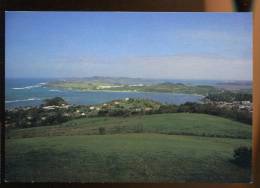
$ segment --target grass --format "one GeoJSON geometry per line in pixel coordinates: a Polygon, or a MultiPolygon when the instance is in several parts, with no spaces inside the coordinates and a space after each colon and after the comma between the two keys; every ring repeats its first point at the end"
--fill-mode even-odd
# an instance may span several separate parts
{"type": "Polygon", "coordinates": [[[226,182],[249,182],[250,170],[246,169],[240,168],[229,162],[232,156],[233,148],[243,145],[250,145],[250,141],[245,139],[213,138],[207,138],[188,136],[183,136],[155,134],[118,134],[114,135],[66,136],[43,138],[12,139],[7,142],[7,164],[6,168],[8,181],[50,181],[59,182],[63,181],[80,182],[172,182],[176,181],[180,182],[195,181],[226,182]]]}
{"type": "Polygon", "coordinates": [[[25,138],[42,136],[79,135],[99,134],[99,128],[104,126],[106,134],[131,133],[139,132],[150,133],[159,133],[166,134],[187,135],[202,136],[215,137],[242,138],[251,138],[251,126],[238,122],[215,116],[203,114],[174,113],[172,114],[161,114],[142,116],[124,117],[105,117],[85,118],[73,120],[59,125],[53,126],[38,127],[32,128],[18,129],[11,131],[8,135],[9,138],[25,138]]]}
{"type": "Polygon", "coordinates": [[[250,169],[241,168],[230,162],[232,158],[234,149],[240,146],[251,146],[251,127],[245,124],[214,116],[199,114],[191,114],[179,113],[177,114],[166,114],[120,118],[106,117],[77,119],[59,125],[33,128],[11,130],[9,135],[10,139],[6,139],[6,181],[26,182],[30,181],[43,182],[230,182],[250,182],[250,169]],[[99,135],[99,127],[105,127],[105,135],[99,135]]]}

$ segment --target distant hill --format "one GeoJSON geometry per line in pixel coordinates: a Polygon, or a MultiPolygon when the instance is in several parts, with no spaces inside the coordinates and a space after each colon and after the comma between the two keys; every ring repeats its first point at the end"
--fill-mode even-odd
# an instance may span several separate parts
{"type": "Polygon", "coordinates": [[[160,78],[162,79],[156,78],[137,78],[123,77],[119,77],[99,76],[94,76],[92,77],[72,78],[63,78],[63,80],[68,81],[75,81],[94,82],[103,82],[113,84],[143,84],[147,85],[152,84],[166,83],[164,82],[177,84],[178,83],[188,85],[210,85],[212,86],[222,82],[217,80],[189,79],[166,79],[160,78]]]}
{"type": "Polygon", "coordinates": [[[208,81],[208,83],[212,83],[207,85],[205,81],[198,81],[197,84],[193,84],[197,82],[192,80],[188,81],[181,82],[181,80],[154,79],[135,78],[119,77],[109,77],[93,76],[95,77],[77,78],[72,78],[61,81],[51,82],[46,85],[48,87],[54,88],[73,89],[89,91],[87,90],[125,91],[146,92],[170,92],[179,93],[194,94],[207,95],[210,93],[217,93],[222,90],[226,90],[238,92],[248,93],[252,93],[252,81],[244,81],[220,82],[208,81]]]}
{"type": "Polygon", "coordinates": [[[252,93],[252,81],[233,81],[231,82],[221,82],[217,83],[215,87],[221,89],[223,89],[231,91],[243,91],[247,93],[252,93]]]}
{"type": "Polygon", "coordinates": [[[113,78],[104,78],[94,77],[92,78],[83,80],[83,79],[79,80],[61,81],[49,83],[45,86],[55,88],[70,89],[74,89],[86,91],[94,90],[105,91],[103,90],[110,91],[123,91],[146,92],[165,92],[180,93],[191,94],[208,95],[208,93],[214,93],[219,91],[212,86],[200,86],[186,85],[182,83],[176,83],[168,82],[156,83],[158,82],[153,83],[149,82],[148,84],[144,84],[144,82],[137,82],[138,79],[129,79],[128,84],[126,84],[128,78],[117,79],[113,78]]]}

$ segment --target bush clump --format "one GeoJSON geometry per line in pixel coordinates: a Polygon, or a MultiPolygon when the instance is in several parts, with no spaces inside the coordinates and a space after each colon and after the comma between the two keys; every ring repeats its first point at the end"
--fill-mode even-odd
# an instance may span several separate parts
{"type": "Polygon", "coordinates": [[[246,168],[251,167],[252,154],[252,150],[251,147],[249,148],[245,146],[241,146],[239,147],[235,149],[234,148],[233,158],[232,162],[239,166],[244,167],[246,168]]]}
{"type": "Polygon", "coordinates": [[[63,98],[59,97],[55,97],[51,99],[45,99],[44,102],[45,102],[43,106],[56,106],[67,105],[68,104],[63,98]]]}
{"type": "Polygon", "coordinates": [[[106,134],[106,131],[104,127],[99,127],[98,131],[99,129],[99,134],[102,135],[106,134]]]}

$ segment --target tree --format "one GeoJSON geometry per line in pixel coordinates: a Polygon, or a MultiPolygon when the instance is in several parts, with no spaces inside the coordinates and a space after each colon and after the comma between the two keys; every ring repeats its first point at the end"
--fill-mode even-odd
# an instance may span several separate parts
{"type": "Polygon", "coordinates": [[[44,101],[45,103],[41,106],[56,106],[67,105],[68,104],[63,98],[59,97],[55,97],[51,99],[45,99],[44,101]]]}
{"type": "Polygon", "coordinates": [[[252,149],[245,146],[241,146],[237,148],[234,151],[233,158],[232,162],[239,166],[247,168],[245,167],[251,167],[252,153],[252,149]]]}

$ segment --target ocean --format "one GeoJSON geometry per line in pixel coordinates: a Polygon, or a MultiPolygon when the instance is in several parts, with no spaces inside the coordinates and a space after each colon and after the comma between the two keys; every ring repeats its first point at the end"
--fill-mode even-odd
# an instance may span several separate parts
{"type": "Polygon", "coordinates": [[[76,90],[54,89],[46,87],[45,86],[46,83],[57,80],[57,79],[26,79],[5,79],[5,109],[11,109],[16,107],[37,106],[43,103],[44,99],[52,98],[58,96],[64,98],[68,103],[78,105],[87,105],[104,103],[113,100],[119,99],[130,98],[149,99],[163,103],[172,104],[182,104],[186,102],[197,102],[201,100],[202,96],[195,95],[189,94],[165,93],[153,92],[121,92],[99,91],[82,91],[76,90]]]}

